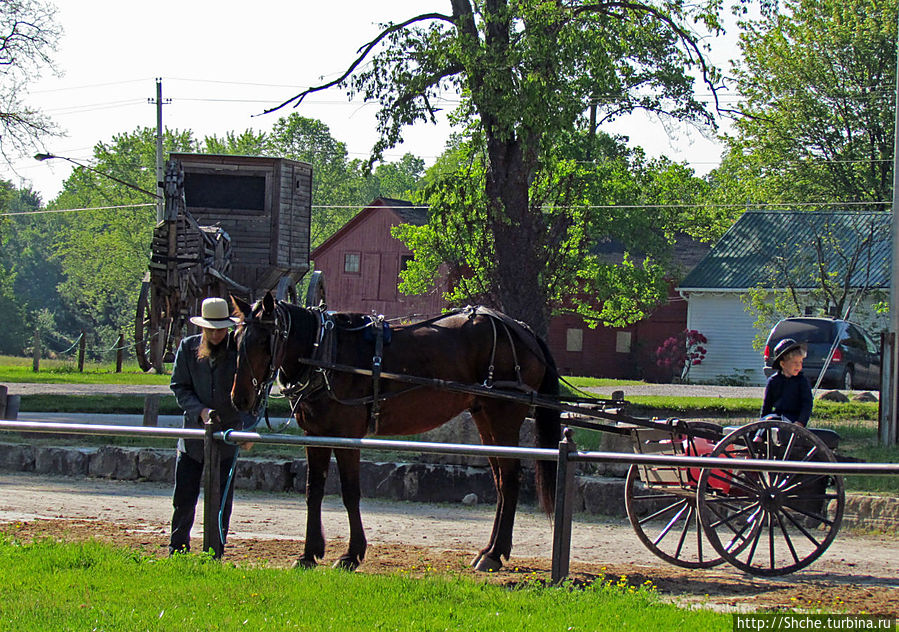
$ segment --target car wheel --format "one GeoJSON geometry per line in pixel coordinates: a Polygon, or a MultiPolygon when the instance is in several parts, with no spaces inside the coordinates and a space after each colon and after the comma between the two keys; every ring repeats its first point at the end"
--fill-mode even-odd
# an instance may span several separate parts
{"type": "Polygon", "coordinates": [[[853,390],[854,384],[854,378],[852,369],[848,366],[844,371],[841,380],[842,390],[853,390]]]}

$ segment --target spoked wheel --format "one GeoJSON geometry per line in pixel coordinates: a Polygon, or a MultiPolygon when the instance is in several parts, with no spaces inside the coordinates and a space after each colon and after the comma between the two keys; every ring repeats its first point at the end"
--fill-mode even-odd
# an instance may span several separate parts
{"type": "MultiPolygon", "coordinates": [[[[823,554],[835,537],[841,524],[845,501],[842,477],[825,472],[810,474],[704,469],[699,479],[697,498],[700,521],[712,546],[725,561],[748,573],[763,576],[785,575],[806,567],[823,554]]],[[[760,421],[739,428],[724,438],[711,453],[710,457],[827,463],[836,461],[834,454],[821,439],[799,425],[782,421],[760,421]]]]}
{"type": "Polygon", "coordinates": [[[142,281],[136,310],[135,329],[135,354],[139,366],[145,373],[156,365],[155,350],[158,346],[154,344],[154,325],[151,318],[150,293],[150,281],[142,281]]]}
{"type": "MultiPolygon", "coordinates": [[[[707,568],[720,564],[724,561],[711,545],[701,527],[697,510],[695,487],[699,471],[694,468],[684,469],[682,480],[693,483],[692,487],[676,485],[668,487],[645,484],[641,477],[641,465],[631,465],[626,479],[625,502],[628,518],[638,538],[655,555],[672,564],[687,568],[707,568]]],[[[700,422],[691,422],[690,427],[708,429],[721,435],[722,429],[715,424],[700,422]]]]}

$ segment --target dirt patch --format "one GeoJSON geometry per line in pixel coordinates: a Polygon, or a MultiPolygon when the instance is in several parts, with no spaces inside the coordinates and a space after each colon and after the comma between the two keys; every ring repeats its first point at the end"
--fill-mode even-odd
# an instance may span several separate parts
{"type": "MultiPolygon", "coordinates": [[[[730,609],[738,611],[806,609],[830,613],[873,613],[899,617],[899,589],[887,586],[846,584],[835,578],[829,581],[765,580],[715,571],[692,571],[662,566],[650,570],[643,566],[624,564],[602,565],[577,562],[572,565],[571,578],[577,585],[598,582],[625,583],[636,588],[650,583],[662,597],[687,605],[730,609]]],[[[533,558],[516,558],[514,565],[488,576],[473,571],[468,564],[471,552],[415,546],[375,544],[370,547],[360,573],[401,573],[413,576],[444,573],[467,575],[485,581],[511,586],[526,581],[548,581],[551,570],[549,560],[533,558]]],[[[166,529],[139,524],[125,525],[95,520],[43,519],[0,525],[0,530],[23,541],[47,537],[71,541],[93,539],[140,550],[147,554],[160,556],[167,555],[166,529]]],[[[303,541],[291,539],[255,539],[233,538],[229,543],[225,558],[230,563],[250,566],[264,564],[269,567],[290,568],[301,553],[303,541]]],[[[326,560],[335,560],[346,545],[342,538],[335,538],[329,544],[326,560]]]]}

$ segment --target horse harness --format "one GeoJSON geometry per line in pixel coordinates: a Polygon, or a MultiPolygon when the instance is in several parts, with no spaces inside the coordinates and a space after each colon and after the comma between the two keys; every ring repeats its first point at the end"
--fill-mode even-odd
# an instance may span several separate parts
{"type": "MultiPolygon", "coordinates": [[[[422,383],[413,383],[401,390],[381,393],[383,347],[390,344],[392,331],[383,315],[365,315],[359,324],[338,324],[338,315],[322,306],[307,309],[316,315],[317,329],[310,358],[300,358],[299,362],[309,367],[303,378],[292,384],[284,384],[276,368],[281,363],[284,345],[290,325],[289,312],[278,304],[273,322],[263,324],[271,329],[271,361],[266,384],[260,383],[257,394],[269,388],[277,375],[281,391],[291,402],[292,414],[295,414],[300,402],[326,395],[336,402],[347,406],[370,405],[368,433],[378,434],[381,402],[427,385],[422,383]],[[338,333],[364,331],[364,339],[373,342],[373,352],[370,369],[343,366],[336,363],[338,333]],[[351,399],[342,399],[335,394],[332,384],[333,371],[370,375],[372,382],[372,395],[351,399]]],[[[425,325],[459,313],[466,314],[470,320],[480,315],[486,316],[492,327],[492,344],[487,374],[482,386],[486,389],[507,388],[533,394],[537,392],[523,381],[512,329],[521,328],[530,333],[530,329],[524,324],[492,309],[481,306],[468,306],[418,323],[425,325]],[[516,381],[495,381],[495,358],[499,334],[498,329],[504,331],[512,353],[516,381]]],[[[539,357],[543,357],[542,349],[528,336],[518,336],[539,357]]],[[[402,377],[391,373],[388,379],[402,381],[402,377]]],[[[436,387],[442,380],[432,380],[436,387]]],[[[429,381],[419,379],[415,382],[429,381]]]]}

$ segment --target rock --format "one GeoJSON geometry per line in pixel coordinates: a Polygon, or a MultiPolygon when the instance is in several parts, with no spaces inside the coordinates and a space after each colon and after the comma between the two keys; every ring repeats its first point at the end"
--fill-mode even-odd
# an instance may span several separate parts
{"type": "Polygon", "coordinates": [[[828,391],[818,396],[819,400],[835,401],[836,402],[845,403],[849,401],[849,398],[844,394],[836,390],[831,390],[833,391],[828,391]]]}
{"type": "Polygon", "coordinates": [[[475,506],[478,502],[478,496],[473,493],[469,493],[462,498],[462,504],[468,506],[475,506]]]}

